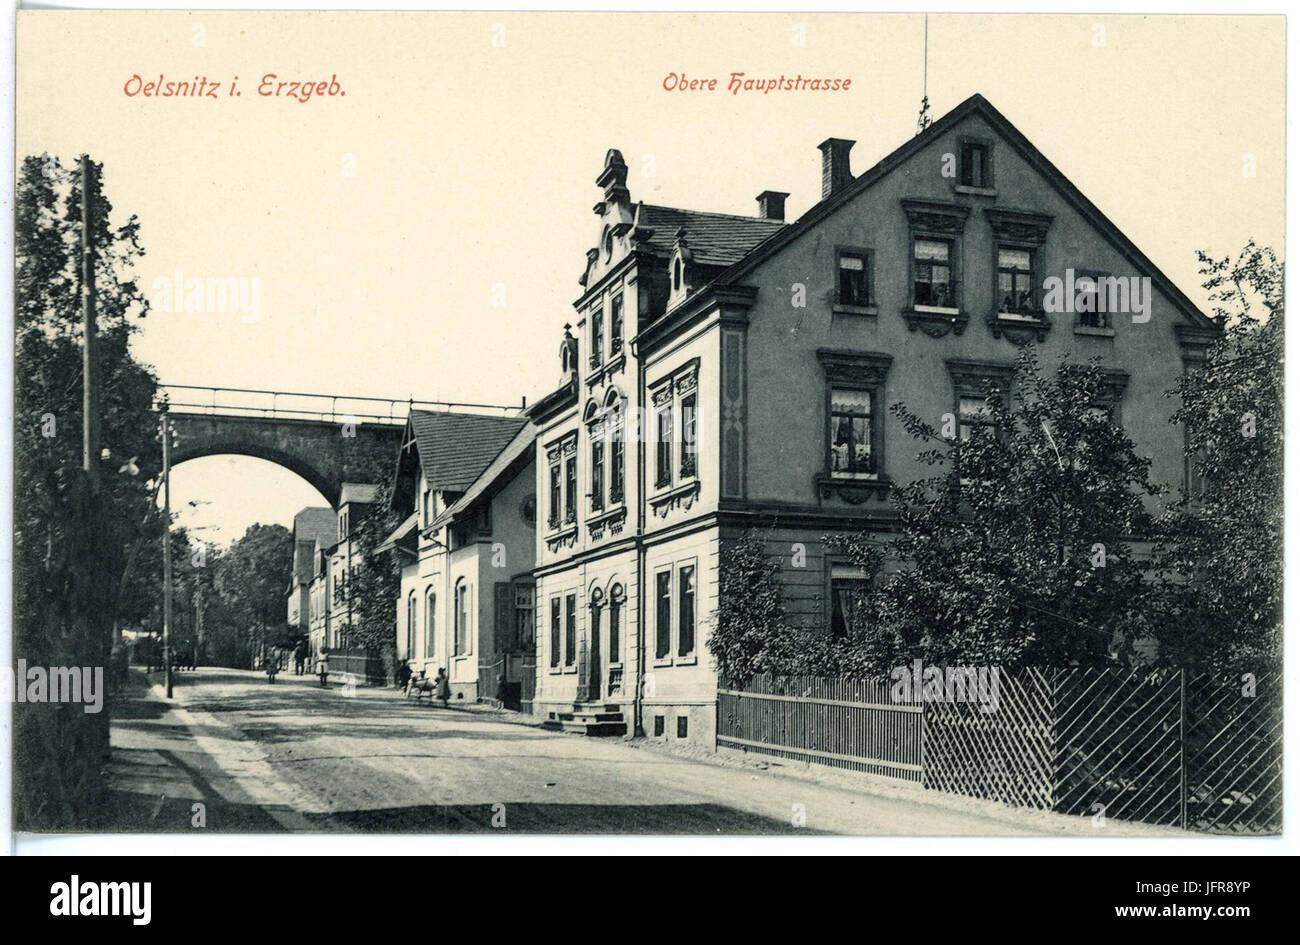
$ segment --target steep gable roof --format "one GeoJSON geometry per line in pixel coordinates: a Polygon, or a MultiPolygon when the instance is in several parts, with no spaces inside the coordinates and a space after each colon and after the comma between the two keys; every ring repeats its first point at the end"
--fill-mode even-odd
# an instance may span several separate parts
{"type": "Polygon", "coordinates": [[[727,266],[741,259],[756,246],[786,226],[783,222],[764,218],[679,209],[642,203],[638,205],[634,226],[652,231],[648,241],[655,249],[666,254],[672,251],[678,229],[684,229],[692,253],[696,261],[704,265],[727,266]]]}
{"type": "Polygon", "coordinates": [[[529,423],[520,430],[510,442],[492,461],[468,488],[464,494],[435,520],[432,527],[437,528],[455,521],[464,513],[475,506],[485,497],[489,498],[511,481],[532,455],[532,449],[537,433],[536,427],[529,423]]]}
{"type": "Polygon", "coordinates": [[[1044,177],[1073,208],[1112,243],[1116,250],[1138,269],[1150,276],[1155,284],[1188,319],[1198,326],[1217,330],[1215,323],[1178,287],[1098,208],[1000,112],[978,92],[932,123],[925,132],[915,136],[884,157],[875,165],[812,207],[794,223],[776,231],[744,257],[733,264],[715,280],[715,284],[734,284],[756,266],[805,233],[840,207],[865,191],[934,140],[970,116],[978,114],[1006,139],[1021,157],[1044,177]]]}
{"type": "Polygon", "coordinates": [[[410,410],[409,426],[415,440],[425,478],[433,489],[460,492],[469,487],[474,481],[527,422],[527,418],[410,410]]]}

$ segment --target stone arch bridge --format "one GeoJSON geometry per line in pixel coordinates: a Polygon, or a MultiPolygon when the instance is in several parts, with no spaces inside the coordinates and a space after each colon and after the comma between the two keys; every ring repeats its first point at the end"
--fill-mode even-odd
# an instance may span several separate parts
{"type": "Polygon", "coordinates": [[[343,482],[370,482],[395,459],[404,432],[409,409],[517,412],[521,407],[393,399],[165,384],[159,386],[175,431],[172,464],[207,456],[229,454],[250,456],[276,463],[301,476],[337,508],[343,482]]]}

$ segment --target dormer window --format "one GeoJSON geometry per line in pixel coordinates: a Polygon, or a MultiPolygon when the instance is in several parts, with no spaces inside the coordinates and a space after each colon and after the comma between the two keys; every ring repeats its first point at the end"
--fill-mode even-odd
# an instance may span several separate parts
{"type": "Polygon", "coordinates": [[[682,281],[682,262],[680,258],[674,259],[673,269],[672,284],[674,292],[680,292],[682,281]]]}

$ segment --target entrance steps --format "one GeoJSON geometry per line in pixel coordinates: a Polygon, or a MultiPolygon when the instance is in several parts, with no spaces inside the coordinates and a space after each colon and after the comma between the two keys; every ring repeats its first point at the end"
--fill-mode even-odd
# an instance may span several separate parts
{"type": "Polygon", "coordinates": [[[542,724],[543,728],[554,731],[562,731],[596,737],[626,735],[627,725],[621,710],[617,704],[599,703],[574,703],[572,710],[552,711],[542,724]]]}

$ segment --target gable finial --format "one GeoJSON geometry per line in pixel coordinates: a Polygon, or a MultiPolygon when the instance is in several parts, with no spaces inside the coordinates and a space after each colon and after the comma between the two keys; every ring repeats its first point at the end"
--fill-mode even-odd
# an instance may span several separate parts
{"type": "Polygon", "coordinates": [[[925,15],[923,62],[923,94],[920,111],[918,117],[916,134],[922,134],[930,125],[932,120],[929,114],[928,89],[928,14],[925,15]]]}

